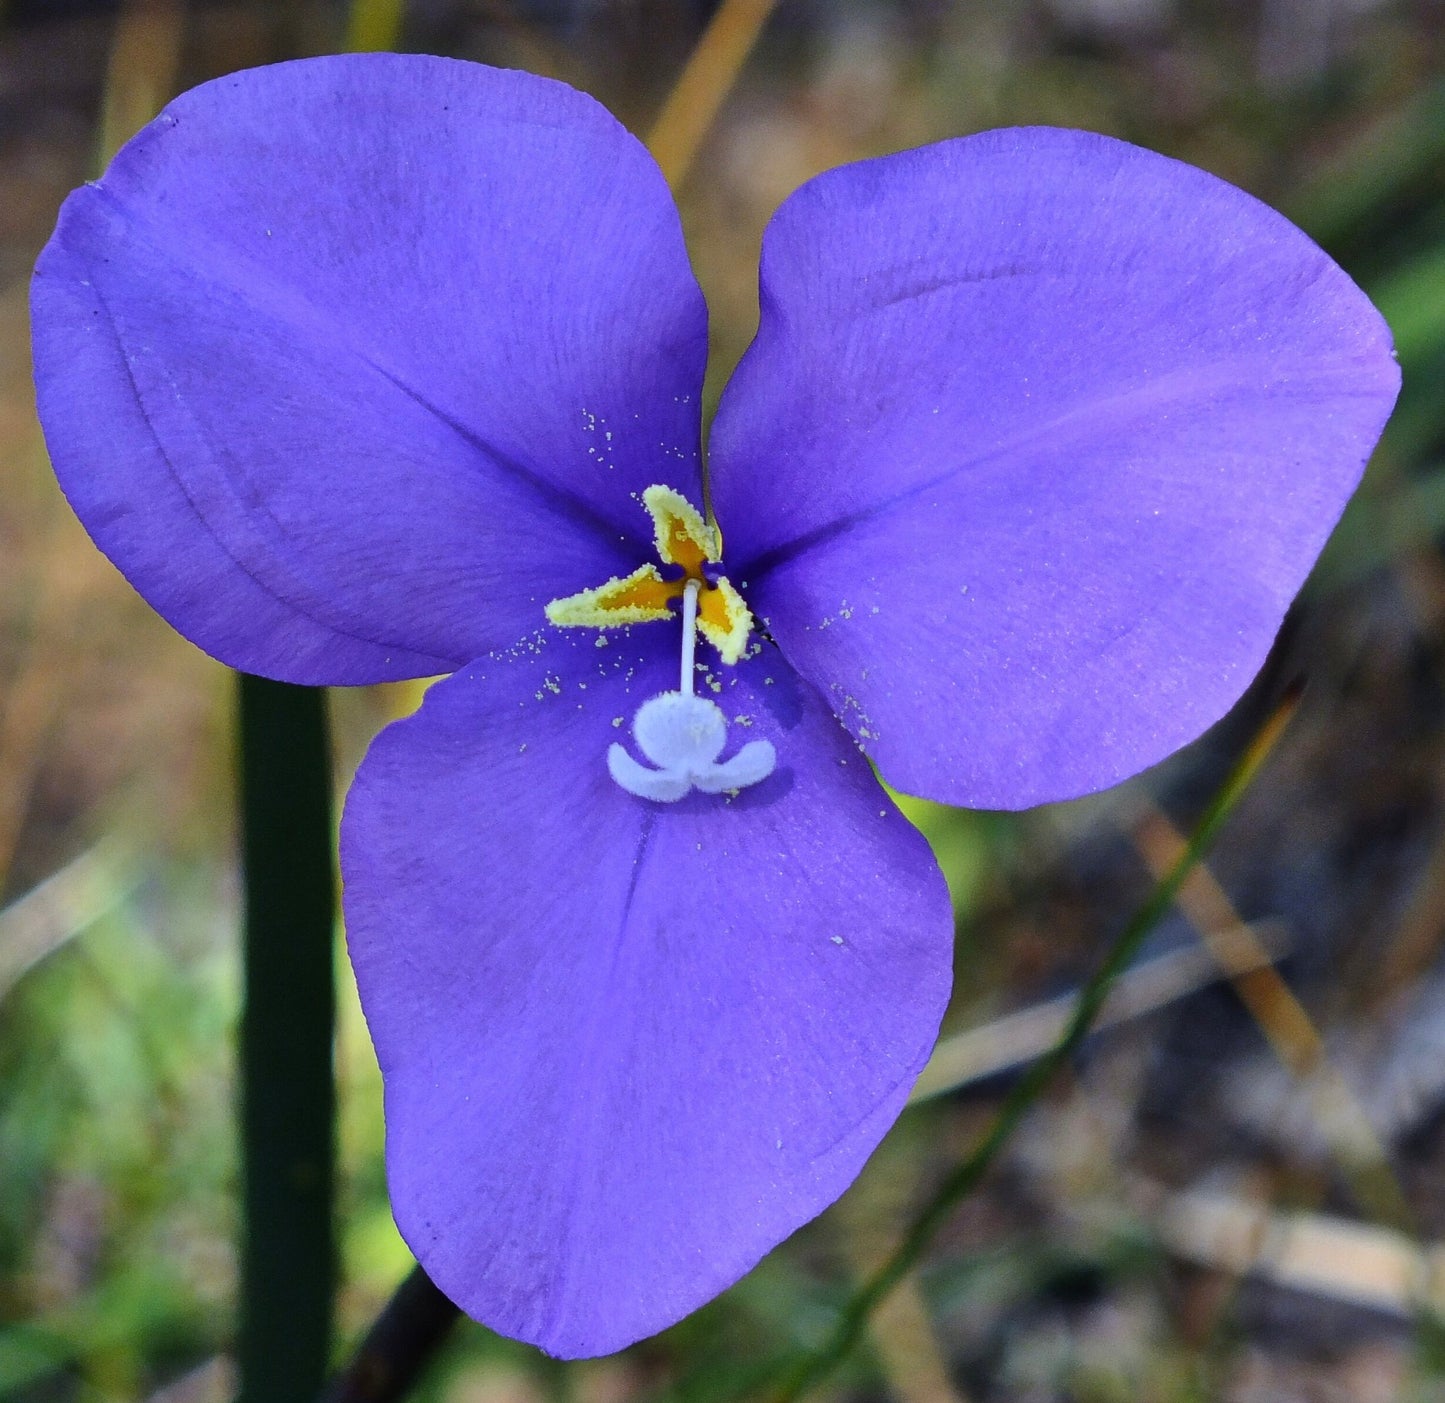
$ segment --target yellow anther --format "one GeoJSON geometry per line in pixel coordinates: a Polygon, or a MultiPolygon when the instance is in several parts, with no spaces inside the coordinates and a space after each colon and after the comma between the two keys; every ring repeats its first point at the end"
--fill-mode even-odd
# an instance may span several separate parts
{"type": "Polygon", "coordinates": [[[732,666],[739,661],[746,647],[752,624],[751,614],[741,596],[726,578],[718,578],[715,587],[704,592],[699,599],[698,629],[717,650],[723,662],[732,666]]]}
{"type": "Polygon", "coordinates": [[[736,664],[743,655],[752,627],[752,617],[741,596],[725,578],[709,579],[704,567],[720,561],[720,535],[680,493],[663,485],[652,485],[643,492],[641,500],[653,519],[656,550],[662,563],[682,568],[683,575],[675,580],[665,580],[655,564],[645,564],[628,575],[548,603],[544,612],[553,625],[607,628],[674,617],[673,602],[681,598],[689,580],[698,582],[697,627],[726,664],[736,664]]]}
{"type": "Polygon", "coordinates": [[[704,579],[703,565],[721,560],[719,535],[684,496],[664,485],[652,485],[643,492],[641,499],[654,520],[655,545],[662,562],[681,566],[689,578],[704,579]]]}
{"type": "Polygon", "coordinates": [[[672,614],[671,601],[681,596],[683,581],[665,581],[654,564],[646,564],[625,577],[614,578],[602,585],[548,603],[544,612],[551,623],[561,626],[609,627],[669,618],[672,614]]]}

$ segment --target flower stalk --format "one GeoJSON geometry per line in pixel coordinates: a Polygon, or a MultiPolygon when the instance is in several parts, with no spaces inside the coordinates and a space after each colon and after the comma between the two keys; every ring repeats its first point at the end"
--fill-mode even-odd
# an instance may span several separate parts
{"type": "Polygon", "coordinates": [[[241,1403],[297,1403],[314,1398],[325,1376],[330,1353],[336,1266],[333,1214],[335,1098],[332,1071],[334,1012],[333,932],[335,921],[331,779],[324,691],[241,674],[239,681],[240,787],[244,873],[244,1005],[240,1033],[243,1211],[238,1359],[241,1403]]]}

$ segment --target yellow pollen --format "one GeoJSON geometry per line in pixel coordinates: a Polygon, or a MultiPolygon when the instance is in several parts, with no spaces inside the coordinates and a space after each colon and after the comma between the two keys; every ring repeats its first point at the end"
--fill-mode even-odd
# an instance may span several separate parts
{"type": "Polygon", "coordinates": [[[721,559],[720,544],[716,530],[708,525],[687,499],[672,489],[661,485],[652,485],[642,493],[643,503],[653,518],[656,549],[662,562],[682,566],[688,578],[694,578],[706,583],[702,568],[705,563],[716,563],[721,559]]]}
{"type": "Polygon", "coordinates": [[[642,493],[642,502],[653,518],[655,546],[662,563],[681,567],[683,574],[678,580],[665,580],[655,564],[645,564],[625,577],[616,577],[596,587],[547,603],[545,613],[553,625],[607,628],[674,617],[673,602],[681,598],[688,580],[700,584],[696,627],[727,664],[735,664],[743,655],[752,626],[752,617],[740,595],[725,578],[709,579],[703,567],[721,561],[721,536],[682,495],[669,487],[653,484],[642,493]]]}
{"type": "Polygon", "coordinates": [[[547,618],[555,625],[600,627],[617,626],[671,617],[671,601],[681,595],[683,581],[665,581],[653,564],[647,564],[625,577],[616,577],[597,587],[549,602],[546,607],[547,618]]]}
{"type": "Polygon", "coordinates": [[[705,589],[700,595],[697,622],[699,631],[717,650],[725,663],[732,665],[738,662],[746,646],[752,625],[751,614],[741,596],[725,577],[720,577],[713,587],[705,589]]]}

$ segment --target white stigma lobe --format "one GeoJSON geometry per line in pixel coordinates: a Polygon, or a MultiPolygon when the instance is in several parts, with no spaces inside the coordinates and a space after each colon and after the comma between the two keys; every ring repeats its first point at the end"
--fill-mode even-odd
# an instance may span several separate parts
{"type": "Polygon", "coordinates": [[[621,744],[613,743],[606,754],[609,772],[616,783],[632,795],[660,802],[676,802],[695,789],[713,794],[748,787],[771,775],[777,761],[773,745],[764,739],[748,743],[727,761],[719,761],[727,739],[727,719],[718,704],[693,694],[693,679],[698,585],[690,581],[683,595],[683,635],[680,689],[659,694],[642,704],[634,717],[632,729],[639,750],[656,768],[641,765],[621,744]]]}
{"type": "Polygon", "coordinates": [[[679,692],[664,692],[641,705],[633,721],[633,733],[639,749],[657,768],[649,769],[633,758],[621,744],[611,744],[606,757],[610,774],[621,787],[636,796],[663,802],[678,801],[693,789],[714,793],[743,788],[763,780],[774,770],[776,759],[773,745],[764,739],[747,743],[728,761],[718,762],[726,741],[727,721],[721,709],[711,700],[679,692]]]}

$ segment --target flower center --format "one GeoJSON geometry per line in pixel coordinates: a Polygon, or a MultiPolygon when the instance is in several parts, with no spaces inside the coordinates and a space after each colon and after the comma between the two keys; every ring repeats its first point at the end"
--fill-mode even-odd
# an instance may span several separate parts
{"type": "Polygon", "coordinates": [[[641,764],[621,744],[613,743],[606,752],[609,774],[628,793],[661,802],[676,802],[694,789],[712,793],[734,791],[761,781],[774,771],[775,749],[766,739],[747,743],[727,761],[719,760],[727,740],[727,720],[719,705],[694,693],[696,633],[701,632],[729,666],[741,658],[753,624],[745,603],[725,577],[711,578],[706,567],[720,562],[719,535],[678,492],[656,484],[643,492],[643,502],[654,519],[656,548],[662,563],[681,569],[678,578],[668,579],[652,563],[597,587],[548,603],[545,614],[554,625],[604,628],[673,617],[672,602],[681,600],[682,638],[679,688],[650,698],[635,713],[632,729],[637,746],[653,767],[641,764]]]}
{"type": "Polygon", "coordinates": [[[681,494],[666,486],[652,485],[642,493],[642,502],[653,518],[655,543],[660,561],[676,570],[676,578],[666,578],[655,564],[645,564],[627,576],[614,578],[602,585],[547,603],[546,616],[554,625],[605,628],[672,618],[674,601],[680,600],[689,581],[698,584],[696,627],[730,666],[740,660],[751,632],[752,618],[742,598],[725,577],[712,577],[707,567],[717,565],[721,558],[719,534],[681,494]]]}

